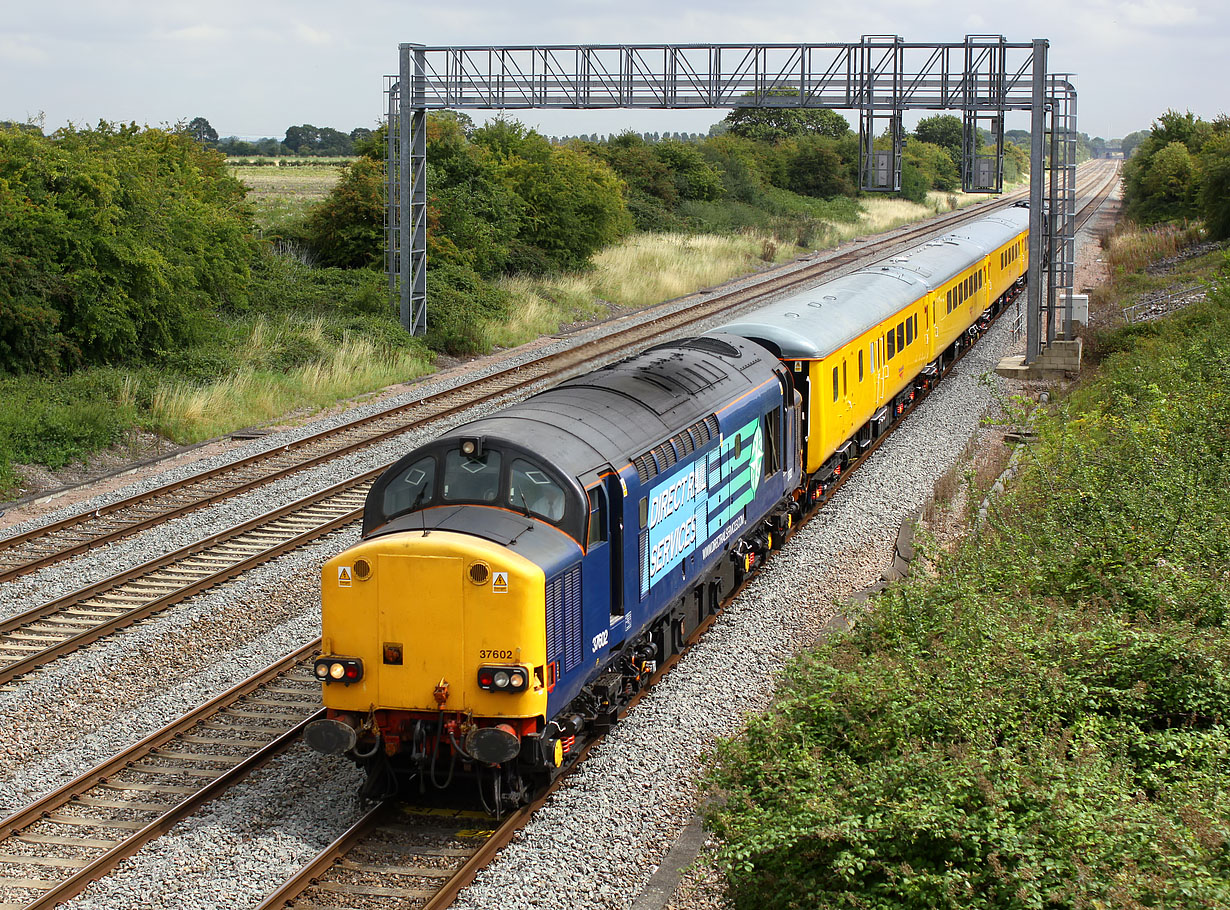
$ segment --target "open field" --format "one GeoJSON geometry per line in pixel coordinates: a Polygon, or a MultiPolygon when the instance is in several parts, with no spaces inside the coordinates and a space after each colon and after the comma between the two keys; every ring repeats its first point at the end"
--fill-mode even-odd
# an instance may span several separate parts
{"type": "Polygon", "coordinates": [[[248,187],[248,200],[253,206],[258,223],[263,229],[275,228],[287,220],[303,216],[309,207],[325,198],[339,178],[340,170],[350,159],[291,158],[285,159],[253,159],[241,158],[227,164],[231,173],[248,187]],[[255,161],[267,162],[258,165],[255,161]]]}

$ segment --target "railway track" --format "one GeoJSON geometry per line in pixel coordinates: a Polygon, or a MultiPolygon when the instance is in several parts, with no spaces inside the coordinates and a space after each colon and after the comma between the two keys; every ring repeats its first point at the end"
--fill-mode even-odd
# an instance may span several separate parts
{"type": "Polygon", "coordinates": [[[319,649],[318,639],[49,794],[0,821],[0,910],[42,910],[77,895],[91,882],[108,874],[122,861],[296,742],[304,725],[322,714],[319,682],[312,673],[312,659],[319,649]]]}
{"type": "MultiPolygon", "coordinates": [[[[317,639],[278,664],[0,823],[0,909],[47,907],[71,897],[132,853],[288,746],[319,711],[319,683],[312,677],[310,662],[320,643],[317,639]]],[[[357,824],[348,835],[261,906],[340,907],[384,898],[406,906],[444,907],[531,813],[524,809],[497,828],[471,814],[384,808],[357,824]]],[[[171,603],[244,570],[232,559],[263,561],[260,551],[301,545],[311,520],[331,530],[357,518],[367,484],[378,470],[281,510],[293,518],[281,541],[268,529],[244,544],[242,535],[262,528],[257,521],[189,547],[181,563],[216,572],[171,590],[163,588],[182,582],[185,570],[158,575],[166,565],[139,567],[127,581],[146,579],[137,589],[147,601],[171,603]],[[319,503],[348,495],[330,519],[319,503]]],[[[1080,210],[1081,224],[1105,199],[1109,186],[1080,210]]],[[[99,608],[99,613],[118,612],[116,593],[99,608]]],[[[150,612],[147,606],[134,606],[124,625],[150,612]]],[[[7,631],[0,627],[0,660],[4,659],[7,631]]]]}
{"type": "Polygon", "coordinates": [[[334,486],[113,577],[0,621],[0,686],[55,659],[232,578],[251,568],[357,521],[369,485],[381,470],[375,470],[334,486]]]}
{"type": "Polygon", "coordinates": [[[771,276],[763,281],[716,296],[695,295],[693,303],[669,312],[657,307],[620,322],[623,327],[602,337],[525,364],[508,367],[481,379],[327,429],[269,451],[252,454],[235,461],[92,510],[86,510],[0,540],[0,583],[33,572],[87,551],[252,490],[286,476],[369,447],[407,431],[463,412],[477,401],[507,394],[523,393],[541,383],[556,381],[575,371],[643,348],[649,340],[757,299],[803,287],[872,256],[882,256],[940,230],[945,230],[1014,202],[1022,193],[1017,191],[991,203],[970,207],[844,252],[790,273],[771,276]]]}

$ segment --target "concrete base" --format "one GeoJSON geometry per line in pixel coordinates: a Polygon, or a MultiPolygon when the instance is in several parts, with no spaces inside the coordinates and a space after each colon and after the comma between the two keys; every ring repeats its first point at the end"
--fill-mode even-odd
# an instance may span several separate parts
{"type": "Polygon", "coordinates": [[[1069,341],[1057,340],[1044,348],[1043,352],[1032,364],[1026,365],[1022,354],[1004,358],[996,368],[997,374],[1010,378],[1023,379],[1060,379],[1079,373],[1083,348],[1083,344],[1080,338],[1069,341]]]}

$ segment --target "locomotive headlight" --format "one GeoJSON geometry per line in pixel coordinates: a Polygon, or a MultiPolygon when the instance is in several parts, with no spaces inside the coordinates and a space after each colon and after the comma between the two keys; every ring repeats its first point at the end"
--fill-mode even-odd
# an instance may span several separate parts
{"type": "Polygon", "coordinates": [[[495,672],[493,681],[495,686],[500,689],[504,689],[509,686],[510,676],[508,672],[502,670],[495,672]]]}
{"type": "Polygon", "coordinates": [[[317,678],[324,679],[328,677],[329,673],[329,668],[327,662],[318,662],[315,666],[314,671],[317,678]]]}
{"type": "Polygon", "coordinates": [[[509,673],[509,681],[512,688],[519,689],[525,687],[526,679],[523,673],[518,672],[509,673]]]}
{"type": "Polygon", "coordinates": [[[333,679],[338,680],[342,679],[345,674],[345,669],[344,665],[338,662],[336,662],[329,665],[329,676],[333,679]]]}

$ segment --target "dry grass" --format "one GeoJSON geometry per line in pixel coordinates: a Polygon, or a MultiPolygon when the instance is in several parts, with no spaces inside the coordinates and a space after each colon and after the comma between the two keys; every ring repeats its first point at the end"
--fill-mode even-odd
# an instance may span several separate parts
{"type": "Polygon", "coordinates": [[[1197,226],[1182,226],[1167,224],[1143,228],[1129,222],[1113,234],[1104,246],[1113,275],[1142,271],[1154,261],[1175,255],[1183,249],[1202,239],[1202,230],[1197,226]]]}
{"type": "Polygon", "coordinates": [[[348,336],[324,357],[286,371],[266,370],[248,364],[258,361],[273,341],[259,322],[241,357],[248,362],[226,378],[204,385],[178,383],[162,385],[154,392],[151,408],[153,428],[179,442],[193,442],[222,435],[240,428],[265,423],[296,410],[325,408],[339,401],[420,376],[433,369],[428,362],[403,352],[388,352],[366,340],[348,336]]]}
{"type": "MultiPolygon", "coordinates": [[[[596,318],[612,307],[638,309],[722,283],[757,270],[767,262],[780,262],[795,256],[799,250],[768,234],[750,231],[734,236],[651,233],[634,235],[597,253],[591,260],[592,271],[543,279],[509,278],[501,284],[514,297],[513,313],[506,324],[484,326],[483,334],[494,346],[513,347],[540,335],[555,332],[562,324],[596,318]]],[[[872,196],[860,200],[863,210],[857,223],[824,222],[823,246],[830,247],[857,237],[882,232],[969,204],[988,197],[970,194],[930,193],[926,206],[900,199],[872,196]]]]}

